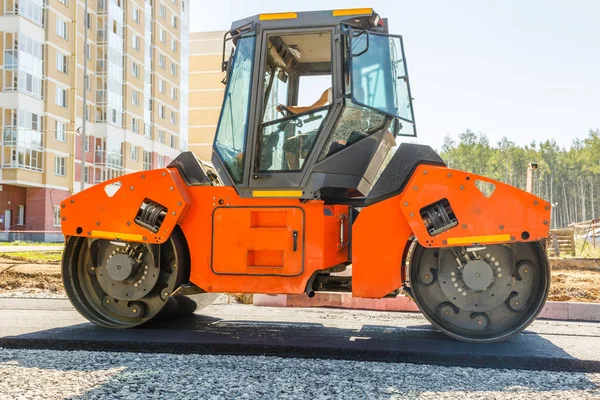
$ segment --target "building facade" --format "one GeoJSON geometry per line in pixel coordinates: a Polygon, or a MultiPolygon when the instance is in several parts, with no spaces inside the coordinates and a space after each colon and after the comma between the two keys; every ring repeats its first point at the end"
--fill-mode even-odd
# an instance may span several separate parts
{"type": "Polygon", "coordinates": [[[40,240],[61,240],[60,229],[60,201],[80,190],[82,179],[86,187],[135,171],[163,167],[188,146],[188,122],[189,0],[88,0],[88,15],[84,14],[84,2],[80,0],[0,0],[0,122],[2,126],[0,182],[0,241],[20,238],[40,240]],[[80,131],[86,117],[85,152],[80,131]],[[84,78],[84,60],[87,60],[87,76],[84,78]],[[83,108],[84,89],[87,108],[83,108]],[[83,38],[87,28],[87,43],[83,38]],[[86,160],[82,173],[82,158],[86,160]]]}
{"type": "MultiPolygon", "coordinates": [[[[221,69],[224,32],[199,32],[190,34],[189,53],[189,124],[188,128],[189,142],[189,150],[193,151],[199,158],[210,162],[213,140],[217,125],[225,87],[221,82],[225,76],[221,69]]],[[[228,47],[227,54],[231,51],[228,47]]]]}

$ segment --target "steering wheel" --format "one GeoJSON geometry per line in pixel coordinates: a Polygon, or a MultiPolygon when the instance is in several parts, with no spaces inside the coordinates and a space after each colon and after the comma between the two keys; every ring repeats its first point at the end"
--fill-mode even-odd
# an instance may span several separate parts
{"type": "Polygon", "coordinates": [[[285,105],[281,104],[279,104],[276,108],[279,113],[284,117],[288,117],[294,115],[294,113],[288,109],[285,105]]]}

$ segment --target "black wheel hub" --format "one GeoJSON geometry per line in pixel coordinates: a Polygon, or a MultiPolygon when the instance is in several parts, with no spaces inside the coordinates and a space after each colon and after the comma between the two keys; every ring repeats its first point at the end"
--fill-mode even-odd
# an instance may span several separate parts
{"type": "Polygon", "coordinates": [[[137,272],[139,265],[132,257],[126,254],[118,254],[111,256],[107,262],[106,269],[107,273],[111,279],[115,281],[122,282],[131,277],[133,273],[137,272]]]}

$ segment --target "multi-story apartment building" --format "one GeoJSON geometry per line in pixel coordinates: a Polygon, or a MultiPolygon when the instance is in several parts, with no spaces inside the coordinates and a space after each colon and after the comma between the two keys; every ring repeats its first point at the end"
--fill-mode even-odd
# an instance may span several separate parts
{"type": "MultiPolygon", "coordinates": [[[[84,0],[0,0],[0,122],[2,126],[0,184],[0,239],[10,239],[13,231],[58,231],[60,224],[60,202],[71,194],[80,190],[82,179],[86,187],[130,172],[166,166],[181,150],[187,149],[188,85],[189,0],[88,0],[88,14],[84,15],[84,0]],[[86,138],[84,155],[80,134],[84,115],[86,119],[86,138]],[[87,58],[87,77],[84,78],[84,62],[87,58]],[[87,107],[84,113],[83,102],[85,89],[87,107]],[[87,27],[87,43],[84,42],[84,31],[87,27]],[[82,173],[82,155],[85,159],[85,168],[82,173]]],[[[62,235],[47,233],[27,236],[44,240],[60,239],[62,235]]]]}
{"type": "Polygon", "coordinates": [[[221,82],[225,75],[221,70],[224,32],[199,32],[190,34],[189,70],[189,125],[188,129],[189,139],[189,149],[203,160],[210,161],[212,149],[212,144],[222,104],[225,86],[221,82]]]}

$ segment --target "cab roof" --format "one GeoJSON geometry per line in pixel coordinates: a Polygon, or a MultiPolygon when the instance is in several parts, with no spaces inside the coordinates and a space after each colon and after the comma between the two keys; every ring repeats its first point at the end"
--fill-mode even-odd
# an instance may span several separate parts
{"type": "Polygon", "coordinates": [[[336,25],[345,20],[352,20],[352,18],[368,17],[376,15],[375,11],[371,8],[355,8],[351,9],[327,10],[319,11],[297,12],[287,12],[259,14],[233,22],[231,28],[233,31],[249,24],[262,28],[269,29],[276,29],[302,27],[319,27],[336,25]]]}

